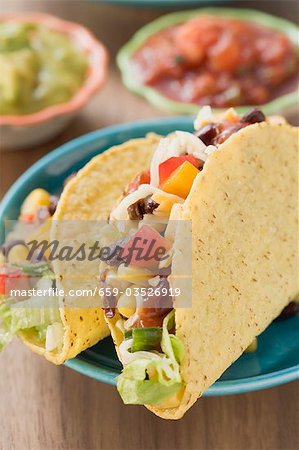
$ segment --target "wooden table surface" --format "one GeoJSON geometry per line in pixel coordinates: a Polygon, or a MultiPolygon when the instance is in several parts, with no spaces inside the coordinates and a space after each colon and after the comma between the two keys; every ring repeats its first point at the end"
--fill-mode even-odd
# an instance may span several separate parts
{"type": "MultiPolygon", "coordinates": [[[[14,343],[0,355],[0,450],[89,449],[159,449],[246,450],[278,449],[289,450],[299,448],[298,428],[299,418],[299,381],[272,389],[248,394],[201,399],[179,422],[168,422],[156,417],[141,407],[123,406],[115,388],[87,378],[65,367],[56,367],[30,352],[18,342],[14,343]]],[[[25,151],[6,152],[2,150],[0,164],[1,196],[25,169],[47,152],[72,138],[98,128],[129,120],[153,118],[163,114],[150,106],[143,100],[132,95],[122,86],[114,62],[115,52],[130,36],[139,27],[160,15],[163,11],[132,8],[123,8],[79,1],[28,1],[9,0],[0,2],[1,11],[23,10],[47,11],[88,26],[107,46],[111,55],[109,81],[103,90],[92,102],[68,130],[49,144],[25,151]]],[[[276,1],[264,2],[242,2],[242,6],[257,7],[286,17],[296,19],[297,2],[276,1]]]]}

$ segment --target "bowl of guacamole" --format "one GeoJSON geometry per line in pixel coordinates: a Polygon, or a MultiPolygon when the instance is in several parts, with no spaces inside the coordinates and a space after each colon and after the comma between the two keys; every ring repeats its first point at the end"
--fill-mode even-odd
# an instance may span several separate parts
{"type": "Polygon", "coordinates": [[[1,147],[6,148],[19,148],[38,144],[61,131],[74,116],[101,87],[105,79],[107,68],[107,52],[100,42],[96,40],[88,30],[80,25],[71,22],[67,22],[50,15],[35,13],[37,14],[7,15],[0,15],[0,117],[1,147]]]}

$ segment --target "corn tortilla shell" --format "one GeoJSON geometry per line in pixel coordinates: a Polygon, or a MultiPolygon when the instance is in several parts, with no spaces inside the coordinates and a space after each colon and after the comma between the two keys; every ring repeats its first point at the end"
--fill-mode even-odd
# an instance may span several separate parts
{"type": "MultiPolygon", "coordinates": [[[[126,185],[145,167],[149,164],[159,138],[157,135],[150,134],[147,138],[129,141],[122,145],[116,146],[92,159],[66,186],[61,197],[52,222],[51,241],[57,239],[61,245],[68,245],[72,237],[72,231],[68,230],[68,226],[59,226],[59,221],[87,221],[83,231],[88,235],[88,228],[91,221],[106,219],[126,185]]],[[[36,335],[32,331],[20,333],[20,338],[31,350],[43,356],[54,364],[62,364],[68,359],[73,358],[82,351],[109,335],[109,329],[107,325],[101,308],[88,307],[82,308],[60,307],[60,315],[65,330],[63,345],[60,352],[48,352],[36,339],[36,335]]],[[[65,292],[77,282],[79,288],[78,271],[70,263],[54,260],[53,265],[58,288],[63,289],[65,292]]],[[[88,282],[90,287],[95,286],[97,282],[96,277],[98,273],[98,261],[85,267],[87,271],[92,273],[88,282]]]]}
{"type": "MultiPolygon", "coordinates": [[[[186,389],[179,408],[164,409],[146,405],[154,414],[166,419],[179,419],[243,352],[253,340],[278,316],[281,311],[299,292],[298,278],[298,129],[285,124],[260,123],[245,128],[234,134],[211,155],[193,184],[192,190],[183,205],[176,205],[173,210],[171,220],[192,220],[192,308],[176,308],[176,334],[184,343],[186,355],[181,367],[182,378],[186,384],[186,389]]],[[[173,261],[173,271],[183,273],[184,261],[180,255],[184,248],[185,237],[178,225],[176,233],[173,261]]],[[[116,345],[120,345],[122,337],[116,326],[117,316],[109,322],[116,345]]],[[[177,280],[171,279],[171,285],[176,288],[177,280]]]]}
{"type": "MultiPolygon", "coordinates": [[[[192,220],[193,258],[192,309],[176,309],[177,336],[184,342],[187,356],[181,367],[182,378],[187,384],[181,405],[177,408],[166,410],[149,407],[158,416],[169,419],[180,419],[203,392],[220,377],[223,372],[240,356],[256,336],[260,334],[295,296],[299,290],[298,283],[298,129],[285,125],[270,125],[263,123],[250,126],[235,134],[221,146],[220,150],[213,153],[195,182],[188,198],[177,214],[179,219],[192,220]]],[[[184,238],[178,231],[176,236],[175,253],[184,246],[184,238]]],[[[179,265],[183,263],[174,256],[173,265],[179,265]]]]}

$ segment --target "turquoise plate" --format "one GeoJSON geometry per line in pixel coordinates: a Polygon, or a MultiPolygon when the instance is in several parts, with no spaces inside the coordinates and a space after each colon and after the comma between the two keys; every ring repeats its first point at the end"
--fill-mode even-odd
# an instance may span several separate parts
{"type": "MultiPolygon", "coordinates": [[[[192,131],[192,119],[187,117],[176,117],[149,121],[137,122],[114,126],[93,132],[78,138],[66,144],[42,158],[21,176],[10,189],[1,203],[0,210],[0,218],[3,239],[4,219],[16,219],[23,199],[31,190],[37,187],[42,187],[54,193],[60,191],[63,182],[66,177],[83,166],[90,158],[112,146],[119,144],[131,138],[143,137],[147,132],[153,131],[160,134],[166,134],[176,129],[192,131]]],[[[220,395],[240,393],[267,388],[294,380],[299,378],[299,315],[290,319],[274,323],[260,336],[257,353],[245,354],[236,361],[206,393],[206,395],[220,395]]],[[[76,358],[67,362],[67,366],[87,376],[106,383],[115,384],[115,378],[120,372],[121,366],[117,359],[111,339],[107,338],[90,349],[83,352],[76,358]]]]}

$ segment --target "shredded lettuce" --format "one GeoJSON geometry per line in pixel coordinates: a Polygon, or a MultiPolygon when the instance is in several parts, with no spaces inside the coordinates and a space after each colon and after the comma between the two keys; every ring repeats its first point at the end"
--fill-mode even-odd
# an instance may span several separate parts
{"type": "Polygon", "coordinates": [[[170,335],[170,338],[171,344],[175,358],[179,364],[181,363],[184,357],[184,346],[182,342],[178,337],[174,335],[170,335]]]}
{"type": "Polygon", "coordinates": [[[23,273],[29,275],[29,276],[44,277],[55,279],[55,276],[53,272],[50,268],[47,262],[39,262],[41,263],[31,264],[32,263],[24,264],[18,264],[16,263],[12,265],[15,267],[21,269],[23,273]]]}
{"type": "Polygon", "coordinates": [[[167,398],[178,392],[184,385],[180,373],[180,364],[184,356],[184,349],[183,344],[176,336],[169,333],[169,330],[174,329],[174,310],[166,316],[163,323],[161,346],[163,353],[146,351],[130,353],[130,346],[132,340],[126,341],[124,346],[120,350],[124,367],[122,374],[117,378],[117,388],[125,404],[144,404],[157,405],[167,398]],[[127,365],[124,360],[130,361],[127,365]]]}
{"type": "MultiPolygon", "coordinates": [[[[42,343],[46,341],[46,330],[48,326],[56,322],[61,322],[58,297],[53,296],[53,297],[38,299],[28,299],[16,302],[8,299],[3,294],[0,298],[0,351],[2,351],[6,345],[8,345],[17,334],[20,331],[31,329],[35,330],[37,337],[42,343]],[[42,307],[40,301],[42,301],[42,307]]],[[[38,285],[48,283],[50,287],[52,283],[51,278],[40,278],[38,285]]]]}
{"type": "Polygon", "coordinates": [[[182,385],[181,383],[170,384],[166,386],[154,381],[148,380],[138,380],[123,378],[121,378],[118,382],[117,388],[125,404],[140,404],[157,405],[164,400],[164,399],[173,395],[181,389],[182,385]]]}

